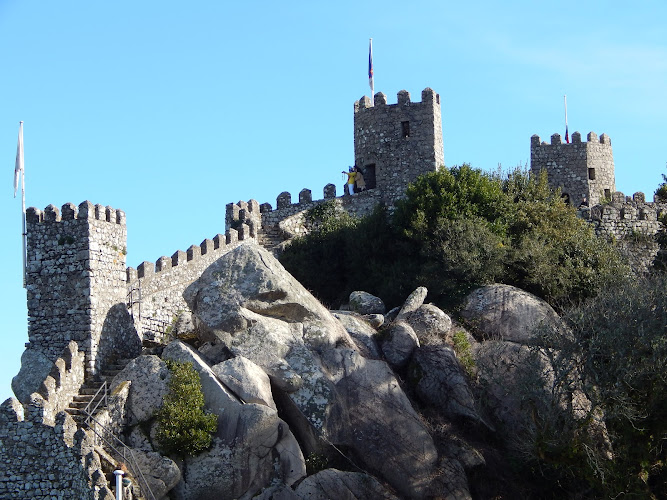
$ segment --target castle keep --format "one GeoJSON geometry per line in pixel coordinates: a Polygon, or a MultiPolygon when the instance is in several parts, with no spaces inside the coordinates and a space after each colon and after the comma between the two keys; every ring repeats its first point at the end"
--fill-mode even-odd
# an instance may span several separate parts
{"type": "Polygon", "coordinates": [[[578,207],[584,198],[590,206],[596,205],[604,199],[609,200],[615,191],[615,178],[613,157],[610,138],[606,134],[602,134],[599,138],[594,132],[590,132],[587,137],[587,142],[582,142],[580,132],[573,132],[571,144],[562,144],[560,134],[552,134],[551,143],[541,142],[539,136],[535,135],[531,136],[531,172],[538,175],[541,170],[546,170],[550,186],[554,188],[561,187],[563,199],[578,207]]]}
{"type": "Polygon", "coordinates": [[[391,204],[404,195],[406,186],[420,175],[436,170],[444,165],[440,96],[431,89],[427,88],[422,91],[422,102],[412,102],[408,91],[399,91],[397,105],[387,105],[386,96],[382,93],[375,94],[373,107],[369,98],[365,97],[354,103],[354,136],[355,164],[362,172],[369,188],[378,188],[382,194],[382,201],[387,204],[391,204]]]}

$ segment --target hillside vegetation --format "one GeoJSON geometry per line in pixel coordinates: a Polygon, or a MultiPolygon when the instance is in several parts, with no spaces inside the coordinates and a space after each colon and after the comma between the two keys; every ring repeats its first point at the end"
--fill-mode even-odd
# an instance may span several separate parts
{"type": "Polygon", "coordinates": [[[322,230],[293,242],[281,256],[281,261],[291,273],[325,303],[336,306],[354,290],[365,290],[381,297],[389,304],[396,305],[416,286],[423,285],[429,289],[429,300],[446,309],[455,308],[468,291],[480,285],[496,282],[514,285],[543,298],[558,308],[596,295],[600,289],[628,274],[629,270],[613,247],[595,235],[590,225],[577,217],[574,209],[562,203],[558,192],[549,189],[545,176],[535,180],[519,169],[505,176],[490,174],[464,165],[437,171],[421,177],[407,189],[407,194],[390,217],[382,208],[364,219],[355,219],[334,210],[319,210],[316,215],[321,218],[322,230]]]}

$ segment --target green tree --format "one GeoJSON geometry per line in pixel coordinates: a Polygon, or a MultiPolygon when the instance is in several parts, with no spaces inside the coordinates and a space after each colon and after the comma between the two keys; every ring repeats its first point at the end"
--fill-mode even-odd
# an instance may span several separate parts
{"type": "Polygon", "coordinates": [[[463,165],[426,174],[408,186],[405,198],[398,202],[393,217],[380,208],[372,216],[357,220],[320,225],[321,231],[296,240],[283,253],[281,260],[289,271],[326,303],[344,302],[351,290],[362,289],[380,296],[389,305],[398,305],[418,285],[428,286],[430,300],[445,308],[454,308],[473,287],[493,282],[510,284],[530,291],[554,304],[566,301],[578,301],[594,294],[617,275],[627,274],[627,270],[614,248],[596,236],[587,222],[577,218],[575,210],[561,201],[559,192],[549,189],[545,176],[534,178],[518,168],[505,178],[463,165]]]}
{"type": "Polygon", "coordinates": [[[204,398],[201,387],[201,382],[198,374],[190,363],[183,363],[167,360],[167,365],[170,371],[169,391],[165,398],[162,406],[157,414],[157,441],[164,452],[177,454],[182,456],[189,455],[194,455],[209,448],[211,444],[212,435],[217,429],[217,415],[211,414],[204,411],[204,398]]]}

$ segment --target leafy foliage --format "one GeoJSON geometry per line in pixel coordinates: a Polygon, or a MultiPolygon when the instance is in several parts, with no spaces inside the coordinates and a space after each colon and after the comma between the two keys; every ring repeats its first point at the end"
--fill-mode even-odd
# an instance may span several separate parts
{"type": "Polygon", "coordinates": [[[659,186],[655,192],[655,195],[660,202],[667,203],[667,176],[666,174],[662,174],[663,181],[659,186]]]}
{"type": "MultiPolygon", "coordinates": [[[[547,412],[537,414],[541,426],[543,441],[551,444],[547,454],[536,454],[535,468],[542,478],[548,477],[562,485],[567,481],[572,485],[586,484],[592,490],[588,497],[663,498],[667,488],[667,371],[667,276],[660,274],[644,278],[628,280],[619,286],[603,290],[598,296],[568,311],[564,318],[569,325],[572,336],[563,337],[562,332],[550,332],[546,339],[556,347],[551,351],[556,380],[561,382],[554,394],[554,401],[580,387],[591,402],[587,412],[589,418],[578,422],[590,422],[598,416],[604,416],[614,455],[613,461],[607,458],[589,433],[582,432],[574,418],[560,414],[560,421],[550,421],[543,417],[547,412]]],[[[533,440],[534,447],[539,447],[539,440],[533,440]]]]}
{"type": "Polygon", "coordinates": [[[365,219],[335,219],[321,226],[322,230],[295,241],[282,255],[281,261],[292,274],[326,303],[342,302],[352,290],[361,289],[379,296],[389,305],[398,305],[418,285],[427,286],[432,301],[445,308],[455,307],[472,288],[492,282],[511,284],[530,291],[554,304],[565,301],[577,301],[596,294],[599,289],[627,271],[615,249],[595,235],[589,224],[577,218],[575,210],[561,201],[559,192],[549,189],[545,175],[536,180],[517,168],[505,178],[463,165],[430,173],[419,178],[408,187],[405,199],[399,202],[392,217],[380,209],[365,219]]]}
{"type": "Polygon", "coordinates": [[[201,382],[199,376],[190,363],[182,363],[166,360],[167,365],[171,373],[171,378],[169,382],[169,392],[165,398],[164,402],[157,414],[157,440],[161,448],[167,453],[174,453],[182,456],[189,455],[194,455],[209,448],[211,444],[211,436],[217,428],[217,415],[211,414],[204,411],[204,398],[201,388],[201,382]]]}

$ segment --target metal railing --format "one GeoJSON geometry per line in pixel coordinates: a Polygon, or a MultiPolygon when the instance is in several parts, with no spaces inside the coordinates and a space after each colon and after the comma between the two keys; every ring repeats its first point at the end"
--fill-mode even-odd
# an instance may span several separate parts
{"type": "Polygon", "coordinates": [[[94,415],[103,400],[106,408],[108,400],[108,388],[106,380],[97,392],[96,397],[103,389],[103,396],[95,407],[90,413],[88,410],[94,400],[94,398],[84,410],[86,414],[85,425],[101,439],[107,446],[111,450],[115,453],[115,457],[127,465],[130,472],[140,483],[140,487],[141,493],[147,492],[152,500],[156,499],[134,457],[132,450],[98,420],[97,420],[94,415]],[[105,435],[97,431],[97,426],[104,430],[106,434],[112,438],[111,442],[105,435]],[[120,450],[113,445],[114,441],[120,446],[120,450]],[[96,424],[96,426],[91,425],[91,421],[96,424]]]}
{"type": "Polygon", "coordinates": [[[90,401],[86,406],[83,411],[87,415],[86,419],[84,423],[89,426],[90,418],[95,414],[102,403],[104,403],[104,407],[108,406],[108,390],[107,383],[105,380],[90,401]],[[98,399],[100,392],[103,392],[102,397],[98,399]]]}

